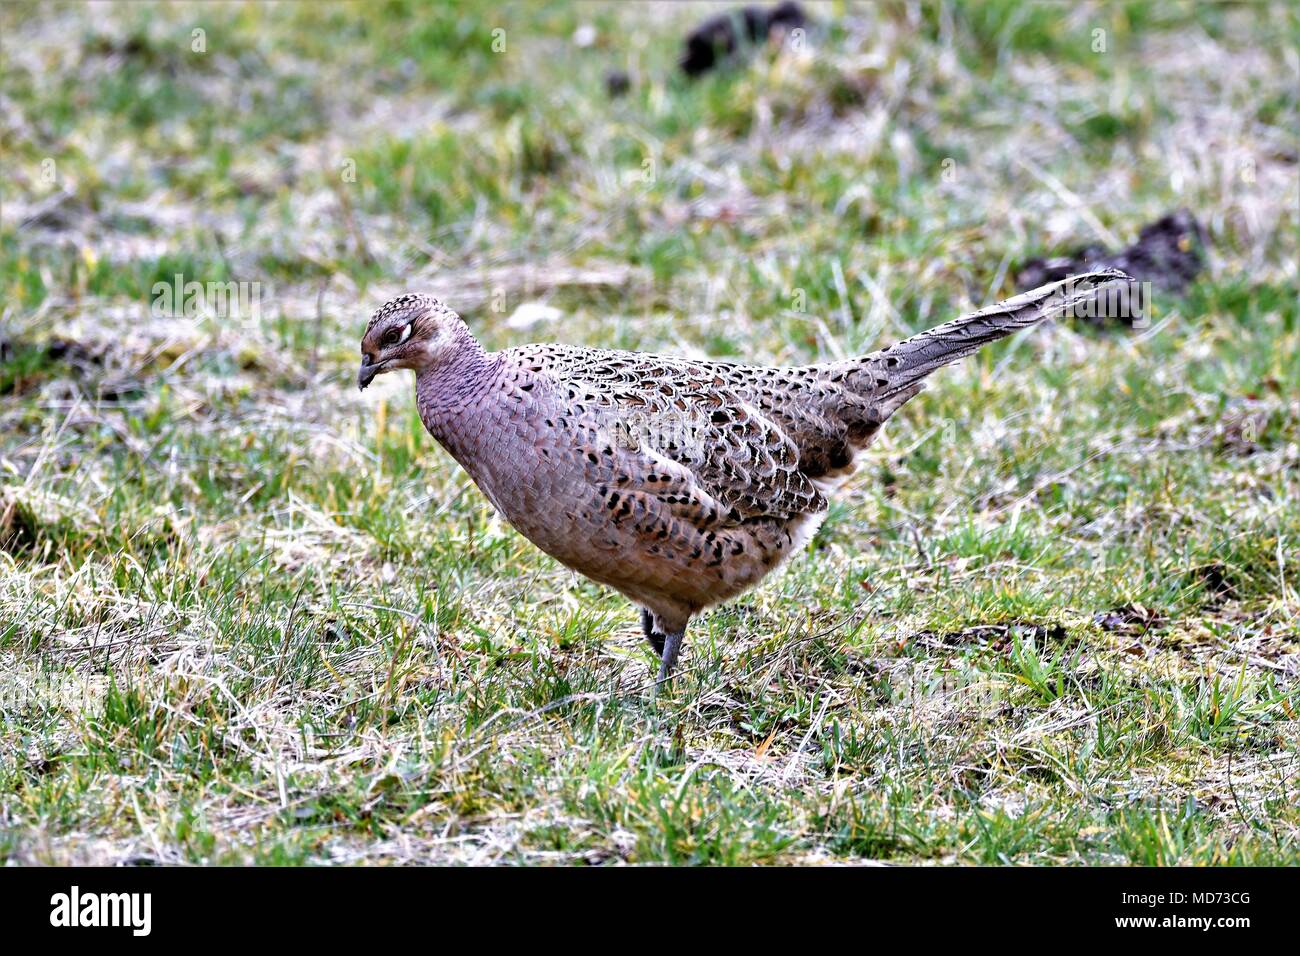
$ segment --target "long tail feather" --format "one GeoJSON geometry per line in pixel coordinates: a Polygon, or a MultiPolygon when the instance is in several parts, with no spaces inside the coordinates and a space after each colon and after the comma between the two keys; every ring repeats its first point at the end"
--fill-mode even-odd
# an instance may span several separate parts
{"type": "Polygon", "coordinates": [[[876,393],[876,398],[887,398],[910,388],[937,369],[972,354],[984,345],[1045,320],[1074,310],[1082,303],[1095,297],[1101,289],[1122,282],[1131,282],[1132,278],[1120,270],[1104,269],[1080,274],[1021,294],[918,334],[863,358],[861,362],[883,376],[888,383],[876,393]]]}

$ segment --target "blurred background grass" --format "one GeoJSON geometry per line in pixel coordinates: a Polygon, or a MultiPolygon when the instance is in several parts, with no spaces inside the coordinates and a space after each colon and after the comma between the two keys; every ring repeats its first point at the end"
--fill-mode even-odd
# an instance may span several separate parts
{"type": "Polygon", "coordinates": [[[693,82],[675,68],[685,32],[724,7],[707,4],[448,5],[319,3],[7,4],[0,8],[4,77],[0,99],[0,652],[6,734],[0,759],[0,854],[15,860],[411,860],[1292,862],[1296,851],[1300,364],[1296,309],[1299,16],[1291,4],[812,3],[806,44],[772,43],[693,82]],[[382,379],[363,399],[350,387],[365,315],[392,293],[431,290],[457,309],[490,347],[544,339],[787,363],[859,353],[1015,290],[1018,263],[1095,242],[1115,249],[1173,208],[1189,208],[1208,234],[1207,270],[1183,296],[1159,292],[1151,326],[1136,331],[1061,324],[948,370],[896,420],[807,553],[779,580],[701,622],[677,696],[654,704],[641,692],[649,663],[626,602],[571,576],[504,527],[415,418],[408,380],[382,379]],[[255,282],[256,309],[160,317],[154,284],[255,282]],[[608,95],[609,71],[627,73],[628,93],[608,95]]]}

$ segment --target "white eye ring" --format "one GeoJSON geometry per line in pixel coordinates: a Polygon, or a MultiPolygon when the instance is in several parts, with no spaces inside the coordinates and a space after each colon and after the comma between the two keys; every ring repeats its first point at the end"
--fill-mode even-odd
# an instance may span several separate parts
{"type": "Polygon", "coordinates": [[[401,335],[396,344],[399,345],[403,343],[408,339],[412,332],[413,327],[413,323],[408,323],[405,327],[401,335]]]}

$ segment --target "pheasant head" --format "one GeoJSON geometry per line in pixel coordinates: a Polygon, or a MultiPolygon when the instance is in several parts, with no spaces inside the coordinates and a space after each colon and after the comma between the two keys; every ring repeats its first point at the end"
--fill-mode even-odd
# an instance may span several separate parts
{"type": "Polygon", "coordinates": [[[478,349],[478,345],[458,314],[433,297],[421,294],[406,294],[388,301],[372,315],[361,342],[361,363],[358,375],[358,387],[364,390],[377,375],[398,369],[412,369],[419,375],[422,371],[447,363],[463,352],[478,349]]]}

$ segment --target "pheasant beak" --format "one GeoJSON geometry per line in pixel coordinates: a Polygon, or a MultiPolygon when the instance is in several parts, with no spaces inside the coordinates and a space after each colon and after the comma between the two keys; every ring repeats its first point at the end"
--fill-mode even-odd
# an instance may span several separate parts
{"type": "Polygon", "coordinates": [[[385,363],[381,362],[373,364],[368,364],[363,360],[359,368],[357,381],[359,390],[364,390],[382,370],[385,363]]]}

